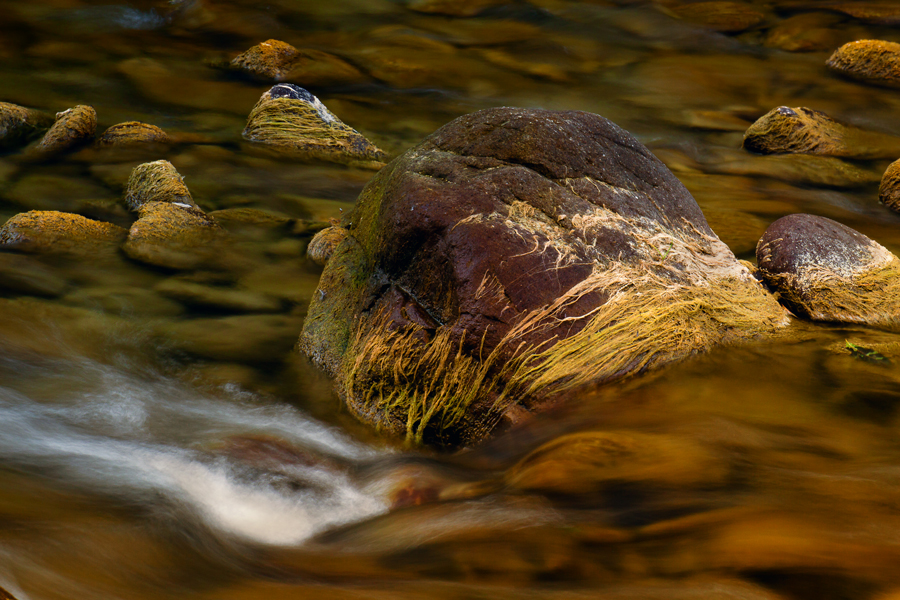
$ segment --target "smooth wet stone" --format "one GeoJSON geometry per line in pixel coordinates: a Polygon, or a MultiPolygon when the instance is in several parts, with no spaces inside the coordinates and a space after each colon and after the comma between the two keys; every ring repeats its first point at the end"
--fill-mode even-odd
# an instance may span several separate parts
{"type": "Polygon", "coordinates": [[[359,133],[342,122],[334,115],[313,95],[303,88],[290,84],[279,84],[264,93],[250,114],[243,136],[246,140],[288,153],[299,158],[351,164],[378,164],[385,158],[385,154],[359,133]]]}
{"type": "Polygon", "coordinates": [[[338,246],[349,233],[347,229],[339,226],[332,226],[318,232],[312,239],[307,247],[307,257],[318,265],[324,266],[332,255],[338,246]]]}
{"type": "Polygon", "coordinates": [[[350,231],[328,261],[310,305],[299,347],[338,381],[336,387],[354,414],[385,432],[439,445],[469,444],[484,438],[497,424],[518,422],[582,386],[603,383],[725,343],[768,334],[786,324],[786,315],[711,230],[693,198],[657,158],[626,132],[601,117],[587,113],[502,108],[477,112],[452,121],[377,174],[362,192],[354,209],[340,223],[350,231]]]}
{"type": "Polygon", "coordinates": [[[42,155],[52,155],[70,151],[91,141],[95,136],[97,124],[97,114],[93,106],[79,105],[57,114],[55,122],[33,150],[42,155]]]}
{"type": "Polygon", "coordinates": [[[405,5],[411,10],[422,13],[456,17],[470,17],[475,16],[490,8],[509,3],[509,0],[411,0],[405,5]]]}
{"type": "Polygon", "coordinates": [[[673,12],[682,18],[712,30],[724,33],[737,33],[748,29],[765,21],[766,15],[758,11],[750,4],[742,2],[722,1],[715,0],[685,4],[672,8],[673,12]]]}
{"type": "Polygon", "coordinates": [[[84,308],[126,318],[142,317],[163,318],[168,318],[180,316],[185,312],[184,306],[154,291],[135,286],[112,285],[82,286],[72,291],[61,298],[61,302],[65,304],[84,308]]]}
{"type": "Polygon", "coordinates": [[[813,154],[860,159],[887,158],[900,155],[900,138],[888,135],[843,125],[822,112],[803,107],[793,108],[782,106],[770,111],[755,122],[744,133],[743,148],[761,154],[813,154]]]}
{"type": "Polygon", "coordinates": [[[199,209],[194,201],[188,188],[184,183],[184,179],[170,162],[165,160],[161,160],[139,165],[133,169],[126,185],[125,200],[129,208],[134,211],[138,211],[146,204],[153,202],[173,203],[183,208],[199,209]]]}
{"type": "Polygon", "coordinates": [[[163,144],[171,141],[165,131],[156,126],[136,121],[130,121],[117,124],[110,127],[97,139],[97,146],[126,146],[142,144],[163,144]]]}
{"type": "Polygon", "coordinates": [[[13,149],[27,144],[30,140],[39,136],[42,132],[53,124],[54,120],[51,115],[14,104],[0,101],[0,149],[13,149]]]}
{"type": "Polygon", "coordinates": [[[770,225],[759,242],[757,252],[759,271],[766,283],[776,290],[782,303],[797,315],[818,321],[843,322],[892,327],[900,326],[900,260],[884,247],[862,234],[828,218],[805,214],[795,214],[781,218],[770,225]]]}
{"type": "Polygon", "coordinates": [[[879,201],[895,212],[900,212],[900,159],[890,164],[887,168],[883,176],[879,189],[879,201]]]}
{"type": "Polygon", "coordinates": [[[826,63],[829,68],[845,76],[865,82],[890,87],[900,87],[900,44],[881,40],[860,40],[845,44],[836,50],[826,63]]]}
{"type": "Polygon", "coordinates": [[[103,250],[112,250],[125,239],[126,230],[113,224],[92,220],[76,214],[53,211],[29,211],[10,218],[0,229],[0,245],[13,249],[37,253],[88,253],[103,250]]]}
{"type": "Polygon", "coordinates": [[[187,306],[239,313],[264,313],[279,312],[283,310],[283,303],[278,299],[273,297],[248,290],[231,287],[207,285],[179,278],[169,278],[155,286],[154,290],[166,297],[179,302],[187,306]]]}
{"type": "Polygon", "coordinates": [[[225,232],[207,215],[197,208],[178,202],[150,201],[141,205],[138,211],[139,217],[130,228],[123,250],[132,259],[155,266],[179,270],[195,268],[201,266],[217,266],[225,248],[225,232]]]}
{"type": "Polygon", "coordinates": [[[283,361],[290,353],[302,328],[302,318],[284,315],[248,315],[217,318],[192,319],[163,324],[157,330],[157,335],[172,349],[215,360],[253,364],[283,361]]]}
{"type": "Polygon", "coordinates": [[[319,87],[331,85],[347,85],[361,83],[369,78],[351,64],[332,54],[314,49],[300,49],[279,40],[270,39],[251,48],[233,59],[229,64],[230,68],[242,71],[258,79],[270,81],[288,81],[307,86],[319,87]]]}
{"type": "Polygon", "coordinates": [[[584,432],[562,436],[537,448],[504,474],[504,484],[514,489],[553,494],[573,495],[597,492],[626,482],[654,489],[722,485],[728,473],[728,467],[712,450],[688,438],[669,435],[611,431],[607,432],[584,432]]]}
{"type": "Polygon", "coordinates": [[[49,268],[40,262],[28,256],[12,253],[0,252],[0,291],[16,294],[28,295],[52,298],[61,295],[69,285],[66,279],[54,270],[49,268]]]}

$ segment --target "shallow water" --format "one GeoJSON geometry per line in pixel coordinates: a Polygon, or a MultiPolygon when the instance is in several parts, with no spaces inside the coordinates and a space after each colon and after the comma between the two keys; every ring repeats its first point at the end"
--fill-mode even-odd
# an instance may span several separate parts
{"type": "Polygon", "coordinates": [[[278,225],[226,224],[235,243],[213,266],[182,273],[147,268],[111,250],[90,255],[0,255],[0,586],[20,598],[563,598],[900,598],[900,423],[900,337],[870,328],[794,324],[787,339],[712,352],[634,380],[581,394],[558,409],[474,449],[443,456],[381,439],[342,410],[327,381],[292,351],[320,270],[303,257],[310,230],[294,224],[328,221],[349,208],[372,172],[336,166],[301,164],[260,154],[240,140],[246,116],[267,85],[209,67],[270,37],[339,55],[364,72],[362,80],[338,86],[307,85],[337,115],[395,156],[457,115],[498,105],[584,110],[601,114],[640,137],[693,192],[715,230],[740,258],[752,260],[756,241],[769,222],[788,213],[807,212],[835,218],[900,253],[900,217],[878,204],[876,186],[889,160],[853,161],[840,168],[814,161],[753,156],[739,147],[744,129],[777,105],[813,107],[849,124],[900,136],[900,95],[833,76],[823,65],[834,48],[855,38],[900,41],[900,29],[848,16],[841,2],[760,1],[748,4],[763,20],[742,32],[720,33],[686,17],[680,2],[497,1],[474,18],[428,14],[395,0],[243,1],[97,3],[78,0],[0,1],[0,99],[53,113],[83,103],[96,107],[101,129],[128,119],[156,124],[178,139],[171,147],[123,152],[86,149],[49,162],[24,161],[22,153],[0,154],[0,221],[26,209],[65,210],[124,225],[133,221],[121,198],[133,166],[164,157],[178,167],[198,204],[208,212],[241,207],[269,210],[291,220],[278,225]],[[853,359],[844,340],[883,349],[895,361],[886,367],[853,359]],[[528,454],[555,440],[561,453],[528,454]],[[186,283],[221,292],[211,300],[186,283]]]}

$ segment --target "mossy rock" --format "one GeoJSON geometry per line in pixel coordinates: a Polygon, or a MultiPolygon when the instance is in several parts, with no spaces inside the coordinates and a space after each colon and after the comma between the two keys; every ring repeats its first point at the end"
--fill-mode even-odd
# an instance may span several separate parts
{"type": "Polygon", "coordinates": [[[93,106],[79,105],[57,114],[56,120],[35,148],[35,152],[41,155],[53,155],[70,151],[88,143],[95,137],[97,125],[97,114],[93,106]]]}
{"type": "Polygon", "coordinates": [[[280,81],[284,79],[297,56],[299,51],[293,46],[280,40],[270,39],[245,51],[230,61],[230,66],[235,69],[243,71],[257,78],[280,81]]]}
{"type": "Polygon", "coordinates": [[[0,150],[14,149],[24,145],[41,134],[45,130],[53,124],[54,120],[52,116],[46,113],[26,108],[12,103],[0,102],[0,150]]]}
{"type": "Polygon", "coordinates": [[[604,118],[587,113],[502,108],[476,112],[449,123],[379,172],[364,189],[353,210],[340,224],[349,231],[329,258],[311,302],[299,348],[336,379],[336,388],[354,414],[388,434],[442,446],[469,445],[550,405],[578,389],[620,379],[725,344],[771,334],[787,323],[786,313],[711,230],[695,201],[665,166],[632,136],[604,118]]]}
{"type": "Polygon", "coordinates": [[[18,214],[8,220],[0,229],[0,245],[19,250],[38,253],[86,253],[104,249],[114,250],[125,238],[128,231],[114,224],[92,220],[76,214],[53,211],[30,211],[18,214]]]}
{"type": "Polygon", "coordinates": [[[836,50],[828,60],[826,64],[829,68],[841,74],[851,78],[878,85],[895,88],[900,87],[900,44],[881,40],[860,40],[845,44],[836,50]]]}
{"type": "Polygon", "coordinates": [[[348,164],[370,164],[378,166],[385,157],[384,153],[359,133],[342,122],[335,116],[313,95],[302,88],[289,84],[279,84],[264,93],[250,114],[243,136],[246,140],[279,150],[299,159],[318,160],[348,164]]]}
{"type": "Polygon", "coordinates": [[[173,269],[188,269],[214,264],[225,243],[225,233],[214,220],[197,208],[174,202],[149,201],[139,207],[139,219],[131,226],[123,249],[130,258],[155,266],[173,269]]]}
{"type": "Polygon", "coordinates": [[[320,231],[314,236],[307,247],[307,257],[315,263],[321,266],[325,265],[338,246],[348,234],[348,230],[342,227],[336,226],[331,226],[320,231]]]}
{"type": "Polygon", "coordinates": [[[129,208],[134,211],[139,211],[145,204],[162,202],[179,204],[184,207],[199,210],[181,176],[170,162],[165,160],[160,160],[139,165],[133,169],[126,186],[125,201],[129,208]]]}
{"type": "Polygon", "coordinates": [[[887,168],[882,178],[879,190],[879,201],[895,212],[900,212],[900,159],[891,163],[887,168]]]}
{"type": "Polygon", "coordinates": [[[763,154],[779,154],[790,153],[815,154],[860,159],[886,158],[900,155],[900,138],[843,125],[822,112],[803,107],[791,108],[782,106],[772,110],[752,124],[745,133],[743,143],[744,149],[763,154]]]}
{"type": "Polygon", "coordinates": [[[859,232],[828,218],[805,214],[794,214],[779,219],[770,225],[759,242],[757,252],[759,271],[766,283],[778,292],[780,301],[797,315],[816,321],[856,323],[896,329],[900,326],[900,260],[884,247],[859,232]]]}
{"type": "Polygon", "coordinates": [[[97,146],[127,146],[143,144],[165,144],[171,141],[165,131],[156,126],[136,121],[130,121],[117,124],[110,127],[97,139],[97,146]]]}

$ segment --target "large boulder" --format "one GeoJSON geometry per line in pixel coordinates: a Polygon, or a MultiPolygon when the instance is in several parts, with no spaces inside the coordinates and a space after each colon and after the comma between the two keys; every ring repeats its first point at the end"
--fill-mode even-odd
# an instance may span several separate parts
{"type": "Polygon", "coordinates": [[[496,428],[552,404],[568,391],[625,377],[708,349],[717,344],[745,340],[774,331],[786,323],[786,314],[710,229],[693,197],[661,162],[628,133],[602,117],[588,113],[500,108],[477,112],[451,122],[381,170],[364,189],[354,209],[341,224],[348,232],[328,260],[308,313],[299,347],[336,379],[337,389],[356,416],[386,431],[416,441],[451,446],[476,442],[496,428]]]}
{"type": "Polygon", "coordinates": [[[757,246],[757,257],[760,273],[767,283],[777,291],[782,302],[796,314],[817,321],[858,323],[893,328],[900,326],[900,260],[887,249],[861,233],[828,218],[806,214],[792,214],[777,220],[768,227],[757,246]]]}

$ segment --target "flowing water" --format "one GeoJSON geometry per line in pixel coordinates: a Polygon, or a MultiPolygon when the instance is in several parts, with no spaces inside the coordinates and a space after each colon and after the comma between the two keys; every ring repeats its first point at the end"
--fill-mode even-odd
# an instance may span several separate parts
{"type": "Polygon", "coordinates": [[[372,172],[336,166],[302,164],[258,154],[240,139],[247,114],[268,85],[211,67],[270,37],[340,56],[359,70],[345,81],[302,81],[339,117],[395,156],[455,116],[498,105],[584,110],[601,114],[637,135],[691,189],[718,235],[742,258],[752,260],[755,243],[769,222],[788,213],[807,212],[835,218],[900,253],[900,218],[877,202],[878,181],[889,160],[835,164],[753,156],[741,149],[742,132],[758,117],[779,105],[811,107],[852,125],[900,136],[900,93],[838,78],[823,66],[833,49],[856,38],[900,41],[896,3],[884,3],[881,20],[859,15],[860,2],[762,0],[740,5],[759,15],[723,34],[697,14],[678,2],[534,0],[453,3],[389,0],[190,0],[182,2],[0,1],[0,99],[53,113],[82,103],[96,107],[101,128],[135,119],[163,127],[177,142],[164,149],[105,151],[88,148],[50,161],[28,161],[20,151],[0,155],[0,221],[25,210],[64,210],[126,226],[133,220],[121,198],[131,168],[144,161],[170,159],[206,212],[251,207],[278,215],[268,223],[227,222],[235,253],[214,266],[181,273],[145,267],[114,251],[91,254],[0,254],[0,587],[23,599],[266,598],[900,598],[900,336],[874,329],[794,323],[791,340],[720,349],[637,379],[581,394],[556,410],[473,449],[447,456],[381,439],[344,411],[327,380],[292,351],[320,270],[303,257],[311,224],[347,211],[372,172]],[[844,340],[896,352],[892,365],[872,364],[851,357],[844,340]],[[473,6],[470,17],[427,12],[429,6],[456,13],[473,6]]]}

